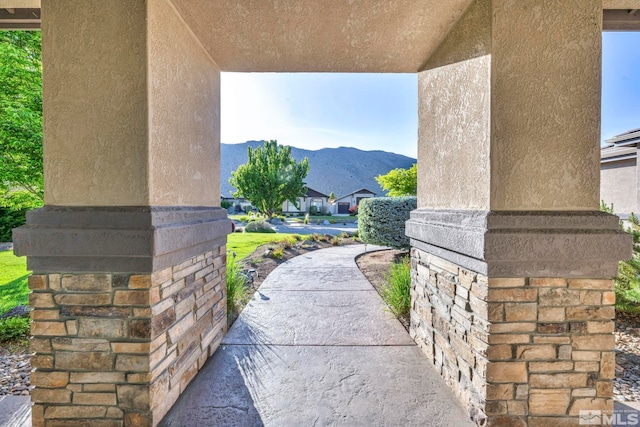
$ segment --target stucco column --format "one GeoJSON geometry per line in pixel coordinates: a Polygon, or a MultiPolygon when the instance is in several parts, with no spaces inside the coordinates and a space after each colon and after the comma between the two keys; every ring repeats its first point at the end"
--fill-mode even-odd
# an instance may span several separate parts
{"type": "Polygon", "coordinates": [[[418,207],[407,224],[407,234],[411,237],[413,271],[411,329],[412,335],[477,422],[492,425],[525,426],[569,425],[576,422],[581,410],[613,410],[612,379],[614,375],[613,282],[618,260],[630,257],[630,238],[618,230],[617,217],[599,212],[599,148],[601,25],[601,1],[505,0],[475,0],[419,74],[419,104],[418,207]]]}
{"type": "Polygon", "coordinates": [[[156,425],[216,348],[226,328],[225,261],[226,236],[231,229],[225,210],[219,209],[219,69],[168,0],[141,1],[115,0],[108,3],[91,0],[79,2],[42,2],[45,207],[29,213],[26,226],[14,231],[15,253],[29,257],[32,316],[33,414],[33,426],[75,425],[128,426],[156,425]]]}

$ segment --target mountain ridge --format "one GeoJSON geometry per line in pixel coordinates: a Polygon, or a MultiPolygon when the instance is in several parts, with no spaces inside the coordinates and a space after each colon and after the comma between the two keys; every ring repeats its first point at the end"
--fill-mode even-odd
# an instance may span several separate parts
{"type": "MultiPolygon", "coordinates": [[[[292,157],[299,161],[305,157],[309,158],[309,173],[305,180],[308,187],[327,195],[333,192],[339,197],[343,196],[364,188],[374,192],[379,196],[384,196],[385,192],[378,184],[375,177],[396,168],[409,168],[417,159],[381,150],[364,151],[354,147],[322,148],[318,150],[308,150],[295,147],[291,147],[292,157]]],[[[263,145],[263,141],[249,141],[239,144],[221,144],[221,194],[227,198],[235,189],[228,183],[232,171],[236,170],[238,166],[247,162],[247,146],[254,148],[263,145]]]]}

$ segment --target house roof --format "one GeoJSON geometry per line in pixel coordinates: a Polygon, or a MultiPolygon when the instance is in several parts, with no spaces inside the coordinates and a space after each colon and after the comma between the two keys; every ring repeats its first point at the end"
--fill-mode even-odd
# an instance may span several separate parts
{"type": "Polygon", "coordinates": [[[328,197],[328,195],[322,193],[311,188],[307,188],[307,191],[305,195],[307,197],[328,197]]]}
{"type": "Polygon", "coordinates": [[[374,192],[364,188],[347,194],[340,197],[337,199],[341,199],[348,196],[358,193],[369,193],[375,196],[377,194],[374,192]]]}
{"type": "Polygon", "coordinates": [[[608,163],[623,160],[632,159],[637,157],[638,142],[640,142],[640,128],[636,129],[633,129],[609,139],[605,140],[606,145],[601,148],[601,163],[608,163]]]}

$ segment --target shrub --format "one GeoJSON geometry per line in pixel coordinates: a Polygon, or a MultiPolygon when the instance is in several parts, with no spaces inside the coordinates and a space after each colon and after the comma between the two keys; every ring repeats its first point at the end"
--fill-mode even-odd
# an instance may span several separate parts
{"type": "Polygon", "coordinates": [[[411,282],[410,259],[406,257],[399,263],[393,263],[390,271],[385,277],[387,284],[381,289],[381,296],[388,305],[392,313],[397,317],[408,315],[410,310],[410,292],[411,282]]]}
{"type": "Polygon", "coordinates": [[[282,259],[284,255],[284,248],[280,247],[272,250],[269,255],[273,258],[276,259],[282,259]]]}
{"type": "Polygon", "coordinates": [[[349,208],[349,215],[352,216],[356,216],[358,215],[359,207],[360,206],[356,205],[349,208]]]}
{"type": "Polygon", "coordinates": [[[305,224],[309,224],[309,213],[307,213],[304,218],[303,223],[303,224],[307,225],[305,224]]]}
{"type": "Polygon", "coordinates": [[[331,245],[334,246],[340,246],[341,244],[341,240],[340,238],[336,236],[331,239],[331,245]]]}
{"type": "Polygon", "coordinates": [[[227,296],[227,313],[228,315],[234,311],[238,311],[249,299],[249,289],[245,275],[242,272],[242,266],[236,259],[236,255],[234,252],[231,256],[227,256],[226,280],[227,296]]]}
{"type": "Polygon", "coordinates": [[[289,249],[297,242],[297,238],[294,236],[289,236],[281,241],[280,243],[285,249],[289,249]]]}
{"type": "Polygon", "coordinates": [[[0,207],[0,242],[12,242],[12,229],[24,225],[26,218],[26,210],[13,210],[6,208],[0,207]]]}
{"type": "Polygon", "coordinates": [[[249,223],[245,228],[245,232],[256,233],[275,233],[275,231],[266,221],[262,220],[257,220],[249,223]]]}
{"type": "Polygon", "coordinates": [[[616,308],[621,311],[630,312],[640,312],[640,221],[636,215],[632,213],[627,220],[629,224],[625,231],[632,235],[633,239],[633,257],[629,260],[619,262],[618,275],[615,280],[616,308]]]}
{"type": "Polygon", "coordinates": [[[309,207],[308,213],[311,215],[316,215],[318,213],[318,209],[317,206],[313,205],[309,207]]]}
{"type": "Polygon", "coordinates": [[[221,208],[226,209],[230,208],[232,205],[232,203],[228,201],[224,200],[222,201],[221,202],[221,208]]]}
{"type": "Polygon", "coordinates": [[[241,216],[240,216],[238,220],[241,222],[248,222],[249,220],[249,216],[245,215],[241,216]]]}
{"type": "Polygon", "coordinates": [[[4,342],[13,341],[19,339],[26,339],[30,334],[30,317],[8,317],[4,319],[0,319],[0,342],[4,342]]]}
{"type": "Polygon", "coordinates": [[[414,195],[409,197],[392,197],[368,198],[361,201],[360,206],[361,210],[358,217],[358,235],[364,242],[368,243],[401,248],[408,248],[410,244],[409,239],[405,234],[405,221],[409,219],[411,211],[417,208],[417,199],[414,195]]]}

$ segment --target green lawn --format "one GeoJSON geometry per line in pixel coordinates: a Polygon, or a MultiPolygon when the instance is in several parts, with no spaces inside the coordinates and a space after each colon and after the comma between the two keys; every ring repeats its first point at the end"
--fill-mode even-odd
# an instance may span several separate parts
{"type": "Polygon", "coordinates": [[[289,237],[294,236],[294,234],[280,233],[233,233],[228,236],[227,247],[227,251],[235,252],[239,260],[249,255],[260,245],[272,242],[277,242],[289,237]]]}
{"type": "Polygon", "coordinates": [[[26,257],[16,257],[12,251],[2,251],[0,254],[0,314],[5,312],[18,305],[26,305],[28,302],[28,296],[29,292],[27,280],[29,273],[26,268],[26,257]]]}

